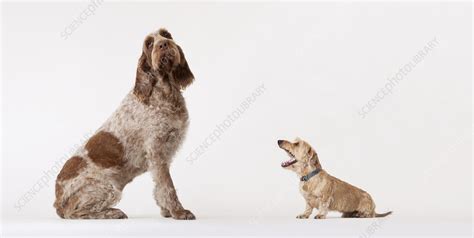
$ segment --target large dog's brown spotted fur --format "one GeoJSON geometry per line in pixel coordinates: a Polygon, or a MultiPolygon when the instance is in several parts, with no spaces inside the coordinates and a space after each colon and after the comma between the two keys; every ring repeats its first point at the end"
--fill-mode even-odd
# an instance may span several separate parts
{"type": "Polygon", "coordinates": [[[74,156],[68,160],[65,164],[60,172],[57,177],[58,180],[65,181],[75,177],[80,173],[82,169],[84,169],[87,165],[87,164],[83,158],[79,156],[74,156]]]}
{"type": "Polygon", "coordinates": [[[183,207],[179,201],[171,178],[169,169],[174,155],[183,141],[188,125],[188,114],[181,91],[192,83],[194,77],[190,70],[181,48],[174,41],[168,31],[162,29],[147,36],[144,42],[136,73],[135,86],[122,102],[120,106],[86,143],[78,149],[72,158],[67,161],[58,176],[56,182],[56,199],[54,205],[59,216],[68,219],[104,219],[127,218],[126,214],[119,209],[113,207],[119,202],[123,188],[137,176],[147,171],[151,172],[156,185],[154,195],[156,202],[161,208],[161,214],[166,217],[172,217],[176,219],[195,219],[194,215],[183,207]]]}
{"type": "Polygon", "coordinates": [[[104,168],[108,168],[116,166],[121,167],[125,161],[123,160],[124,154],[124,149],[118,138],[112,134],[104,131],[100,131],[89,139],[85,146],[88,153],[89,158],[97,165],[104,168]]]}

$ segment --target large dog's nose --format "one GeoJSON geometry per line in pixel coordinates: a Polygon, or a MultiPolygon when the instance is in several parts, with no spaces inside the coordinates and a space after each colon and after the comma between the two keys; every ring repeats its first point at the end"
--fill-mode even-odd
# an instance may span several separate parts
{"type": "Polygon", "coordinates": [[[279,140],[277,141],[278,145],[281,145],[283,142],[283,140],[279,140]]]}
{"type": "Polygon", "coordinates": [[[160,50],[163,50],[168,48],[169,44],[168,40],[162,40],[158,42],[158,46],[160,50]]]}

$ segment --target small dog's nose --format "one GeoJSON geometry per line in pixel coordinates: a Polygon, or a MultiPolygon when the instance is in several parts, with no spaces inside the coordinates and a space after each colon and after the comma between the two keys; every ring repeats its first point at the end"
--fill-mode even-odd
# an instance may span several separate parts
{"type": "Polygon", "coordinates": [[[159,49],[166,49],[168,46],[169,45],[167,41],[166,40],[158,42],[158,45],[159,49]]]}
{"type": "Polygon", "coordinates": [[[278,145],[282,145],[280,144],[284,141],[281,140],[279,140],[277,141],[278,145]]]}

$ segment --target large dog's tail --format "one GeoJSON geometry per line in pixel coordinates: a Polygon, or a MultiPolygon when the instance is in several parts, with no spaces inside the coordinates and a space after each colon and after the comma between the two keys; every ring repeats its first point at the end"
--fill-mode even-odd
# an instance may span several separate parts
{"type": "Polygon", "coordinates": [[[390,212],[383,213],[381,214],[375,213],[375,217],[384,217],[389,215],[392,214],[392,211],[388,211],[390,212]]]}

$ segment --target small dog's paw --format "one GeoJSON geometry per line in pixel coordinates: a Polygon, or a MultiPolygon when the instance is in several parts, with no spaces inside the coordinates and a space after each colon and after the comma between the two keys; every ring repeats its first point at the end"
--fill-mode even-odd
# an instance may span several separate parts
{"type": "Polygon", "coordinates": [[[188,210],[178,210],[180,211],[175,211],[171,214],[174,219],[181,220],[194,220],[196,219],[193,213],[188,210]]]}
{"type": "Polygon", "coordinates": [[[326,217],[326,215],[317,215],[313,218],[316,219],[325,219],[326,217]]]}
{"type": "Polygon", "coordinates": [[[309,218],[309,215],[303,214],[301,214],[295,217],[298,219],[305,219],[309,218]]]}

